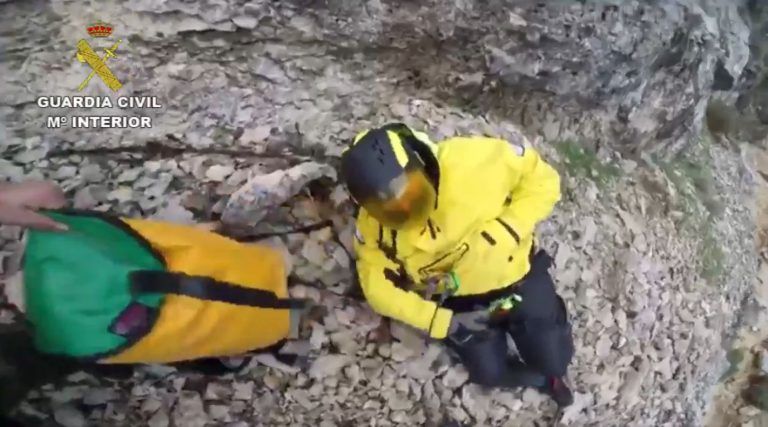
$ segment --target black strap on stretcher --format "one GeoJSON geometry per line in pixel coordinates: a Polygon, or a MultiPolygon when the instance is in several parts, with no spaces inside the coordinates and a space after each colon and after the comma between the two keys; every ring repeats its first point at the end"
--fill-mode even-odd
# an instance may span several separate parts
{"type": "Polygon", "coordinates": [[[203,300],[216,301],[239,305],[267,308],[284,309],[301,309],[306,305],[303,300],[288,298],[278,298],[273,292],[261,289],[249,288],[235,284],[201,276],[192,276],[181,273],[157,270],[143,270],[130,273],[129,278],[133,294],[156,293],[182,295],[203,300]]]}

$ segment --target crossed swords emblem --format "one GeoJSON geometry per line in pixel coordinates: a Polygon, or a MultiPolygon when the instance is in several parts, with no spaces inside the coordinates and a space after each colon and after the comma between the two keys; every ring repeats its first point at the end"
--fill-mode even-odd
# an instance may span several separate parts
{"type": "Polygon", "coordinates": [[[111,89],[116,92],[122,87],[121,83],[115,76],[107,66],[106,61],[110,58],[117,58],[115,52],[121,40],[116,41],[110,48],[104,49],[105,55],[101,57],[96,53],[86,40],[82,39],[77,44],[77,56],[78,61],[87,63],[92,69],[87,77],[78,87],[78,91],[82,91],[88,84],[94,75],[98,75],[105,84],[111,89]]]}

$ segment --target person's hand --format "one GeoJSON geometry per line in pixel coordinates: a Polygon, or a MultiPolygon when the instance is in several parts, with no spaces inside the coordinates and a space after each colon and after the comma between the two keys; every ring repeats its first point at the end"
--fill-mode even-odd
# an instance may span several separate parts
{"type": "Polygon", "coordinates": [[[447,337],[449,343],[460,346],[464,345],[478,335],[483,333],[489,328],[490,314],[487,309],[476,309],[475,311],[463,312],[458,313],[454,311],[450,322],[447,337]]]}
{"type": "Polygon", "coordinates": [[[66,203],[66,199],[61,189],[51,182],[35,181],[36,182],[12,183],[0,184],[0,225],[12,225],[47,230],[63,231],[67,230],[66,225],[59,223],[48,217],[37,212],[40,209],[55,209],[63,207],[66,203]]]}
{"type": "Polygon", "coordinates": [[[462,312],[458,313],[456,312],[452,315],[449,327],[448,335],[454,335],[460,328],[469,332],[475,332],[487,329],[490,318],[490,312],[486,309],[474,310],[476,311],[462,312]]]}

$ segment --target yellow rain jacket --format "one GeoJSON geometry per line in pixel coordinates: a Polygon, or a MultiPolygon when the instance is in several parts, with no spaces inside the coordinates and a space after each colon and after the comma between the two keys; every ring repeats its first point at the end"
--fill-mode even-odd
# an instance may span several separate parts
{"type": "Polygon", "coordinates": [[[359,278],[365,297],[374,310],[380,314],[429,332],[434,339],[446,338],[452,314],[451,310],[440,307],[423,296],[428,278],[452,271],[459,277],[460,287],[454,296],[480,295],[511,286],[525,276],[531,267],[529,257],[534,241],[533,233],[536,224],[547,217],[560,198],[560,181],[558,173],[526,142],[521,146],[504,140],[484,137],[456,137],[432,146],[441,167],[437,208],[424,228],[399,232],[382,226],[362,208],[358,216],[355,245],[359,278]]]}

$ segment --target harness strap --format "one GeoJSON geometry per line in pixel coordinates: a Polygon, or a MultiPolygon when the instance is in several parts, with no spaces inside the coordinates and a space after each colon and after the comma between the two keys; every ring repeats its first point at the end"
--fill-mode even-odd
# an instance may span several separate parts
{"type": "Polygon", "coordinates": [[[302,300],[287,298],[278,298],[273,292],[260,289],[248,288],[235,284],[201,276],[192,276],[180,273],[156,270],[142,270],[130,273],[129,277],[131,285],[131,289],[134,294],[151,293],[158,293],[182,295],[204,300],[223,302],[238,305],[267,308],[284,309],[299,309],[304,308],[305,304],[302,300]]]}

